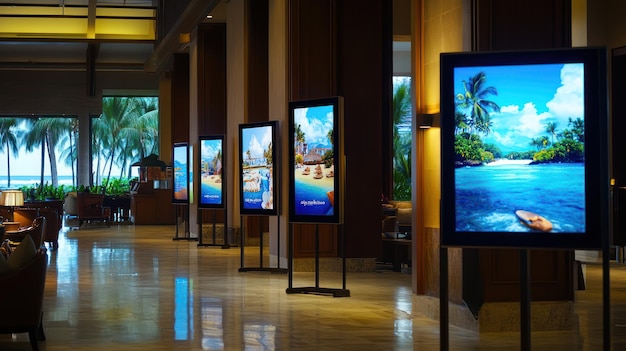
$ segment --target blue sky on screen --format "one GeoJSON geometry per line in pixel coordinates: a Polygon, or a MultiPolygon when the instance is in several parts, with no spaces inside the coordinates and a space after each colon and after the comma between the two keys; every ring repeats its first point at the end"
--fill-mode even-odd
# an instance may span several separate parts
{"type": "Polygon", "coordinates": [[[485,87],[492,86],[498,90],[498,96],[492,95],[485,98],[498,104],[501,109],[500,113],[491,113],[491,119],[493,123],[490,134],[486,136],[480,135],[484,142],[497,145],[505,154],[512,151],[525,151],[534,149],[530,144],[531,140],[543,135],[548,136],[544,128],[548,122],[558,122],[557,133],[562,132],[567,126],[569,118],[575,119],[580,118],[584,120],[584,93],[583,89],[584,65],[580,63],[567,64],[521,65],[481,67],[460,67],[454,69],[455,95],[464,92],[463,82],[482,70],[486,75],[486,82],[485,87]]]}
{"type": "Polygon", "coordinates": [[[211,140],[202,140],[201,145],[201,155],[209,160],[214,158],[217,155],[218,151],[221,151],[221,139],[215,139],[211,140]]]}
{"type": "Polygon", "coordinates": [[[175,147],[173,150],[174,156],[174,160],[178,163],[184,165],[188,164],[187,163],[187,147],[175,147]]]}
{"type": "Polygon", "coordinates": [[[309,148],[321,146],[326,147],[331,147],[331,144],[328,138],[328,131],[333,130],[333,106],[330,105],[305,108],[299,108],[294,110],[294,125],[296,126],[300,124],[302,133],[304,133],[306,142],[309,146],[309,148]]]}
{"type": "Polygon", "coordinates": [[[272,141],[272,126],[258,126],[260,127],[248,128],[244,128],[242,131],[243,158],[246,159],[247,157],[247,151],[250,151],[250,155],[253,159],[256,158],[263,158],[263,152],[269,145],[272,141]]]}

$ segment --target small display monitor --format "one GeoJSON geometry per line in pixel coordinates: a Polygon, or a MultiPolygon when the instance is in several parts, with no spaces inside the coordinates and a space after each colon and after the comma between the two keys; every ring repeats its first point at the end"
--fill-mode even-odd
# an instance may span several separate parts
{"type": "Polygon", "coordinates": [[[311,100],[289,102],[289,119],[290,153],[289,162],[290,180],[289,209],[291,222],[326,223],[340,223],[342,219],[343,161],[342,133],[343,106],[341,97],[333,97],[311,100]]]}
{"type": "Polygon", "coordinates": [[[178,204],[189,204],[189,152],[188,143],[184,142],[174,143],[173,150],[173,203],[178,204]]]}
{"type": "Polygon", "coordinates": [[[199,195],[199,207],[204,208],[224,208],[224,170],[223,166],[224,152],[224,136],[218,135],[216,136],[200,136],[199,141],[200,146],[199,179],[200,194],[199,195]]]}
{"type": "Polygon", "coordinates": [[[278,169],[279,156],[277,152],[277,144],[278,122],[273,121],[259,123],[241,124],[239,128],[240,154],[240,213],[250,215],[276,215],[279,201],[276,169],[278,169]]]}

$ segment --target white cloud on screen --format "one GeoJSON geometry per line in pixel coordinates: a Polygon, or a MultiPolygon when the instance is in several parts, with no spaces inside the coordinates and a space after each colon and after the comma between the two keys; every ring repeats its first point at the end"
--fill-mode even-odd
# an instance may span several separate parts
{"type": "Polygon", "coordinates": [[[261,158],[263,155],[263,148],[257,139],[255,135],[252,135],[249,142],[247,151],[249,151],[252,158],[261,158]]]}
{"type": "Polygon", "coordinates": [[[333,127],[333,120],[332,112],[327,113],[325,118],[306,118],[307,114],[308,108],[302,108],[294,110],[294,122],[297,127],[298,123],[302,132],[304,133],[306,142],[311,145],[320,144],[329,145],[327,134],[333,127]]]}
{"type": "Polygon", "coordinates": [[[493,128],[490,137],[505,148],[510,147],[518,149],[527,149],[531,140],[542,135],[547,135],[545,128],[547,123],[551,121],[558,121],[557,132],[567,128],[568,118],[584,118],[583,64],[565,64],[561,71],[561,84],[556,90],[552,99],[546,103],[547,111],[539,112],[535,104],[531,102],[525,103],[521,110],[519,105],[509,105],[501,107],[500,113],[492,114],[493,128]]]}
{"type": "Polygon", "coordinates": [[[556,91],[553,99],[546,104],[551,114],[559,120],[559,123],[562,128],[566,125],[568,118],[576,119],[584,117],[584,64],[566,64],[561,71],[561,86],[556,91]]]}

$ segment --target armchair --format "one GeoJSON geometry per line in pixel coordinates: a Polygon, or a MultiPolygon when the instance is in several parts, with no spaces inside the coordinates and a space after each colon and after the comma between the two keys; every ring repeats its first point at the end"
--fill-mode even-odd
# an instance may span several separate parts
{"type": "Polygon", "coordinates": [[[82,192],[78,192],[76,197],[77,215],[79,223],[79,228],[86,221],[102,221],[109,225],[108,221],[110,216],[110,208],[103,206],[104,194],[82,192]]]}
{"type": "MultiPolygon", "coordinates": [[[[31,346],[34,351],[39,351],[38,340],[45,340],[45,336],[42,323],[42,310],[45,281],[48,260],[45,248],[38,250],[27,262],[15,270],[0,276],[0,301],[8,302],[3,304],[3,315],[11,317],[4,318],[0,318],[0,333],[6,334],[11,333],[28,333],[31,346]]],[[[12,254],[17,255],[17,251],[12,254]]],[[[32,245],[29,249],[33,250],[32,245]]]]}
{"type": "Polygon", "coordinates": [[[45,217],[39,216],[32,221],[32,225],[28,227],[23,227],[16,231],[6,232],[4,235],[4,239],[9,239],[10,241],[15,243],[20,242],[27,236],[25,235],[30,235],[36,248],[38,248],[43,245],[43,243],[46,231],[46,226],[47,222],[45,217]]]}

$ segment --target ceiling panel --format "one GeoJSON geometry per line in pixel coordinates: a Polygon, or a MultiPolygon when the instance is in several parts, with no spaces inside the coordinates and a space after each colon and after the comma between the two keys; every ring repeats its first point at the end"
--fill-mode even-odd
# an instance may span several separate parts
{"type": "Polygon", "coordinates": [[[95,61],[96,69],[116,67],[143,70],[143,65],[152,53],[154,46],[154,37],[156,30],[156,12],[157,0],[0,0],[0,70],[15,69],[46,69],[52,67],[56,69],[87,69],[87,55],[90,44],[97,49],[95,61]],[[87,8],[91,2],[100,8],[88,15],[87,8]]]}
{"type": "MultiPolygon", "coordinates": [[[[87,6],[91,0],[0,0],[0,4],[31,5],[43,5],[47,6],[51,5],[64,6],[87,6]]],[[[95,5],[106,6],[130,6],[153,7],[157,6],[157,0],[97,0],[95,5]]]]}

